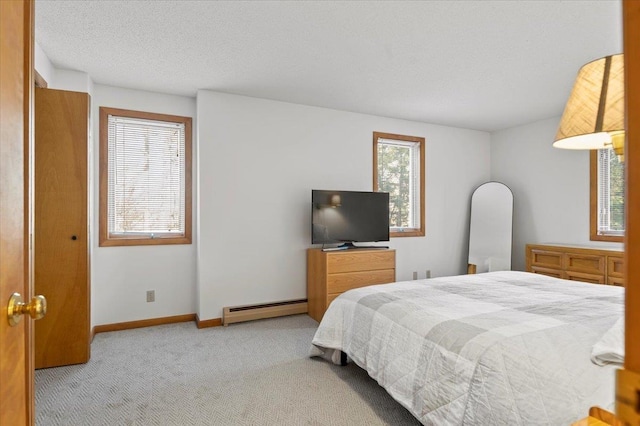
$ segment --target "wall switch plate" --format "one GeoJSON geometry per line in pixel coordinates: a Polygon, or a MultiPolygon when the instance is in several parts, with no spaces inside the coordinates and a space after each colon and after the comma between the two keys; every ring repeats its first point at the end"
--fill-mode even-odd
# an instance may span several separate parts
{"type": "Polygon", "coordinates": [[[146,292],[146,301],[149,302],[155,302],[155,290],[150,290],[146,292]]]}
{"type": "Polygon", "coordinates": [[[413,274],[413,280],[417,280],[418,278],[417,274],[418,275],[416,271],[414,271],[413,274]]]}

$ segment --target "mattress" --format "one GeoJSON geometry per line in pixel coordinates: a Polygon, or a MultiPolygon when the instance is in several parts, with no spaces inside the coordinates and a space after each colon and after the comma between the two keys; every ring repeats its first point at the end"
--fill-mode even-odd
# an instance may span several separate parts
{"type": "Polygon", "coordinates": [[[624,288],[582,283],[522,272],[503,271],[370,286],[349,291],[334,300],[326,312],[313,339],[311,356],[323,356],[338,363],[340,350],[362,368],[425,425],[567,425],[585,416],[592,405],[613,409],[615,367],[610,365],[599,366],[590,361],[592,348],[623,314],[624,288]]]}

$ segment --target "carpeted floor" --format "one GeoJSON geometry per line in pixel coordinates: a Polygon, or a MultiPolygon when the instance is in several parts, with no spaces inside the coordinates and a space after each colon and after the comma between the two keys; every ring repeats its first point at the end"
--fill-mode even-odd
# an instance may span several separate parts
{"type": "Polygon", "coordinates": [[[362,370],[353,364],[344,367],[334,366],[325,361],[308,357],[309,346],[318,324],[306,314],[198,330],[193,322],[97,334],[92,344],[92,356],[89,364],[40,370],[36,371],[36,421],[37,425],[359,425],[419,425],[418,421],[397,403],[362,370]]]}

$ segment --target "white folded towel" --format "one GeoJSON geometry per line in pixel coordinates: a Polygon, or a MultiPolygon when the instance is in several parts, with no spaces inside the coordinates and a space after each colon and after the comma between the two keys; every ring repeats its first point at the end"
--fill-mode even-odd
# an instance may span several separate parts
{"type": "Polygon", "coordinates": [[[623,365],[625,353],[624,340],[624,315],[605,333],[599,341],[595,343],[592,349],[591,358],[592,362],[598,365],[615,364],[623,365]]]}

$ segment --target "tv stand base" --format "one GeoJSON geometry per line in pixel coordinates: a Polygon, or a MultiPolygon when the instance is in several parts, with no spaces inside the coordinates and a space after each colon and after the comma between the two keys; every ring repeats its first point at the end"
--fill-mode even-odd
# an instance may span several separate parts
{"type": "Polygon", "coordinates": [[[387,246],[368,246],[356,245],[352,243],[344,243],[339,246],[336,247],[322,248],[322,251],[339,251],[343,250],[362,249],[389,249],[389,247],[387,246]]]}

